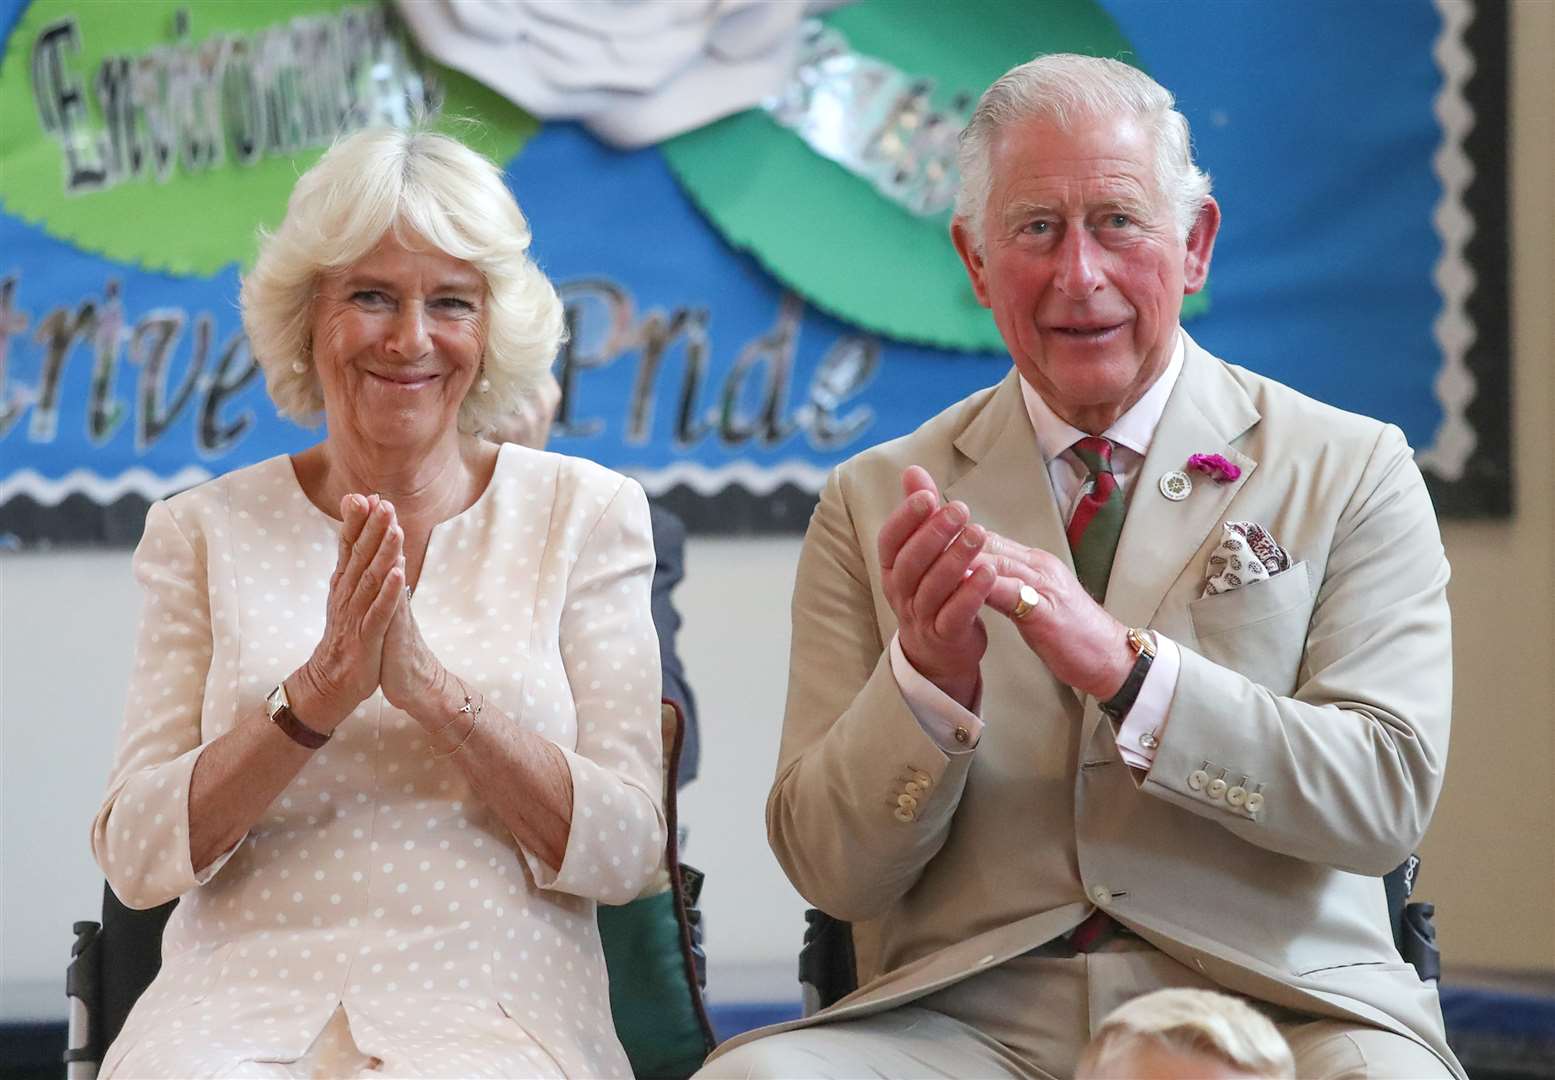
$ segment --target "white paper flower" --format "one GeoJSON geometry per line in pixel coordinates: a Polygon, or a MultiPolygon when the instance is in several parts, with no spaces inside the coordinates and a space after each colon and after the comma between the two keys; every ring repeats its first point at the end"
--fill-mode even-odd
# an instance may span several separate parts
{"type": "Polygon", "coordinates": [[[767,0],[396,0],[398,10],[422,49],[443,64],[470,75],[542,119],[578,119],[603,140],[626,149],[657,142],[752,106],[776,89],[790,71],[800,21],[811,13],[838,6],[838,0],[778,1],[767,0]]]}

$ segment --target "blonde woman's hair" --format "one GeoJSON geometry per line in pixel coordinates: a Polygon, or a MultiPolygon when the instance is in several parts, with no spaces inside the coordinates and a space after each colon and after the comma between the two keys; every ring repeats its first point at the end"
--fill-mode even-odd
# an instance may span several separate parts
{"type": "Polygon", "coordinates": [[[565,334],[562,306],[553,286],[528,255],[531,231],[495,163],[451,137],[430,132],[376,127],[340,139],[294,186],[283,222],[272,234],[261,231],[259,257],[241,287],[242,318],[253,352],[264,373],[270,397],[283,415],[302,423],[317,423],[325,402],[311,354],[310,325],[319,276],[345,268],[369,253],[387,234],[409,247],[428,246],[477,267],[487,283],[486,338],[482,362],[486,390],[471,389],[459,410],[459,429],[474,433],[513,413],[549,370],[565,334]]]}
{"type": "Polygon", "coordinates": [[[1290,1047],[1272,1022],[1239,998],[1214,991],[1191,989],[1166,989],[1142,995],[1120,1006],[1107,1016],[1080,1058],[1076,1076],[1082,1078],[1111,1075],[1113,1067],[1126,1065],[1131,1054],[1141,1045],[1151,1043],[1179,1053],[1204,1056],[1266,1080],[1292,1080],[1296,1074],[1290,1047]]]}

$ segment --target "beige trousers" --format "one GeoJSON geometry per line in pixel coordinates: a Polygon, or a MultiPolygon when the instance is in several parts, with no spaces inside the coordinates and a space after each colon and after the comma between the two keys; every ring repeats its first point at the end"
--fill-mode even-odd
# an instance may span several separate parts
{"type": "MultiPolygon", "coordinates": [[[[708,1080],[743,1078],[970,1078],[974,1077],[1071,1078],[1081,1052],[1096,1027],[1113,1008],[1141,994],[1166,987],[1218,989],[1212,982],[1137,938],[1119,938],[1093,953],[1070,957],[1035,955],[1020,957],[907,1005],[879,1015],[785,1032],[752,1041],[710,1061],[696,1076],[708,1080]]],[[[1274,1021],[1291,1045],[1302,1080],[1451,1080],[1451,1073],[1430,1050],[1404,1037],[1371,1027],[1302,1015],[1248,999],[1274,1021]]]]}

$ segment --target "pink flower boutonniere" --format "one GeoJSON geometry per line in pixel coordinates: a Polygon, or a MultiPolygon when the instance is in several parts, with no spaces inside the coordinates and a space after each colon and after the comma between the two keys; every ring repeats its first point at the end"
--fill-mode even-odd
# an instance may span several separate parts
{"type": "Polygon", "coordinates": [[[1241,468],[1219,454],[1193,454],[1188,460],[1188,468],[1208,475],[1220,483],[1224,483],[1236,480],[1241,474],[1241,468]]]}

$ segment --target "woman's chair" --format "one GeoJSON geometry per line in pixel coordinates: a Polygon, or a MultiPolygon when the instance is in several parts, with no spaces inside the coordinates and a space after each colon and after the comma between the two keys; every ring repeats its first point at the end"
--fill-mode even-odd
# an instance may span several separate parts
{"type": "MultiPolygon", "coordinates": [[[[599,906],[598,919],[609,977],[612,1016],[636,1077],[679,1078],[695,1072],[716,1042],[702,996],[707,975],[698,902],[703,873],[679,862],[676,784],[685,725],[677,707],[667,699],[660,708],[665,751],[664,785],[668,838],[659,874],[638,898],[620,907],[599,906]]],[[[161,968],[161,934],[177,901],[144,911],[125,907],[105,883],[101,922],[75,922],[75,940],[65,982],[70,1009],[66,1062],[68,1080],[94,1080],[103,1055],[121,1029],[133,1005],[161,968]]]]}

